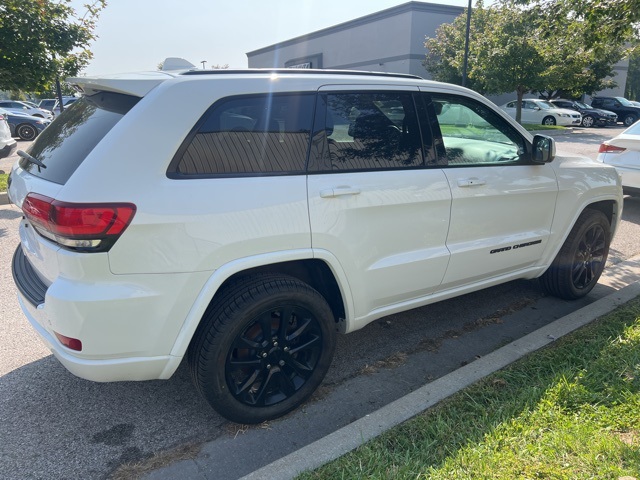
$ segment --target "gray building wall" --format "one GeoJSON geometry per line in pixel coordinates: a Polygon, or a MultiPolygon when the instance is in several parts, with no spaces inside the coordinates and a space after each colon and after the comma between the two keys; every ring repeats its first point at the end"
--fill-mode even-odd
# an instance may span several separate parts
{"type": "Polygon", "coordinates": [[[425,36],[434,36],[436,30],[441,24],[452,22],[454,18],[464,12],[463,8],[423,2],[410,2],[299,37],[247,53],[249,68],[262,68],[301,66],[309,68],[345,69],[408,73],[427,77],[427,73],[422,64],[425,57],[425,36]]]}

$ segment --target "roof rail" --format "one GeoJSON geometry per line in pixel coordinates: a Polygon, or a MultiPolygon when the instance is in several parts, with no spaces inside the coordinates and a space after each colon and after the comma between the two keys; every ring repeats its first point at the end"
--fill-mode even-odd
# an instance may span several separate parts
{"type": "Polygon", "coordinates": [[[180,73],[182,75],[214,75],[237,74],[324,74],[328,75],[333,74],[355,76],[382,76],[399,78],[424,79],[418,75],[399,73],[377,72],[368,71],[346,70],[316,69],[286,68],[250,68],[248,69],[227,69],[191,70],[180,73]]]}

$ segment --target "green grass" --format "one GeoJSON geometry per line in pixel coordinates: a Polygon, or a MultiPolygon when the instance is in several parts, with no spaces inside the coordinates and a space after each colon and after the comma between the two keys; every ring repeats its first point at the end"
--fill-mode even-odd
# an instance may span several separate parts
{"type": "Polygon", "coordinates": [[[529,124],[522,124],[523,127],[528,131],[533,131],[554,130],[566,130],[567,127],[554,125],[529,124]]]}
{"type": "Polygon", "coordinates": [[[528,356],[505,369],[462,391],[428,411],[320,469],[301,475],[303,479],[492,479],[617,479],[623,476],[640,477],[640,298],[545,348],[528,356]]]}
{"type": "Polygon", "coordinates": [[[5,192],[7,189],[7,184],[8,174],[2,173],[0,173],[0,192],[5,192]]]}

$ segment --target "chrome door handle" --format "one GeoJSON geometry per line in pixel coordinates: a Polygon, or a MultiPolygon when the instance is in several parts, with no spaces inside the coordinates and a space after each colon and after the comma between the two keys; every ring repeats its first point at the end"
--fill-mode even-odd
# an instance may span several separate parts
{"type": "Polygon", "coordinates": [[[352,195],[357,195],[361,193],[361,189],[357,188],[345,186],[338,186],[340,187],[335,187],[327,189],[320,190],[320,198],[330,198],[339,196],[352,195]]]}

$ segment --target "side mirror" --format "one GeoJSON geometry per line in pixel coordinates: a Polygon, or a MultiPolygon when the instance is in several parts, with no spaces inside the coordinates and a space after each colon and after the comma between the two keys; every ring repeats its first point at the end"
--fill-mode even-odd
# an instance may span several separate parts
{"type": "Polygon", "coordinates": [[[554,160],[556,151],[554,138],[542,135],[535,135],[532,144],[532,161],[536,164],[543,164],[552,162],[554,160]]]}

